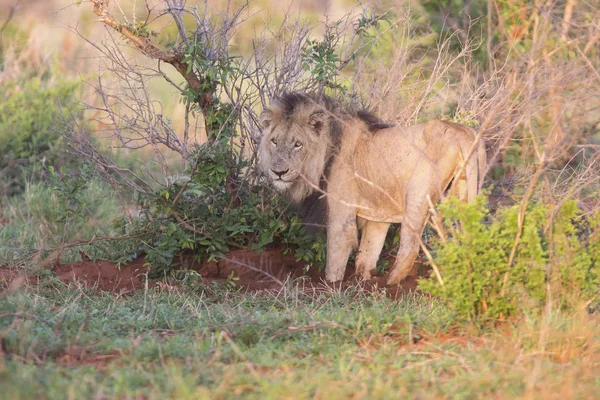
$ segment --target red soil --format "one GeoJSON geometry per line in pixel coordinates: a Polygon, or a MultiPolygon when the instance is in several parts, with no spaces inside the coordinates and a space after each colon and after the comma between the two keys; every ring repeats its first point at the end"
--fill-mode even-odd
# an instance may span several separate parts
{"type": "Polygon", "coordinates": [[[69,367],[92,366],[97,369],[103,369],[110,363],[115,361],[121,357],[121,353],[115,350],[107,354],[96,353],[87,348],[75,346],[70,346],[63,354],[56,358],[56,363],[62,366],[69,367]]]}
{"type": "Polygon", "coordinates": [[[87,285],[96,286],[101,290],[118,293],[140,288],[144,286],[149,268],[144,266],[144,258],[139,258],[129,263],[118,267],[113,263],[102,260],[93,261],[89,260],[68,264],[61,264],[54,267],[53,269],[57,277],[65,282],[80,281],[87,285]]]}
{"type": "MultiPolygon", "coordinates": [[[[247,250],[238,250],[228,253],[226,257],[218,262],[202,263],[195,261],[192,255],[182,255],[174,262],[177,266],[198,272],[204,283],[226,280],[233,271],[235,285],[250,290],[279,290],[286,280],[305,277],[305,290],[319,292],[331,290],[331,285],[325,284],[324,273],[313,267],[306,273],[303,262],[297,262],[292,254],[283,254],[282,249],[270,249],[260,253],[247,250]]],[[[141,257],[125,265],[118,267],[113,263],[102,260],[86,260],[74,263],[55,265],[53,269],[57,277],[65,282],[79,282],[87,286],[95,286],[102,290],[117,293],[127,292],[145,287],[148,268],[145,264],[145,258],[141,257]]],[[[6,267],[0,267],[0,290],[14,290],[26,283],[37,283],[37,279],[19,273],[6,267]]],[[[359,284],[368,290],[375,291],[386,286],[386,276],[379,276],[361,283],[353,276],[353,270],[349,267],[344,281],[339,287],[344,288],[359,284]]],[[[399,297],[403,292],[416,290],[416,277],[409,277],[402,285],[387,287],[386,294],[393,298],[399,297]]],[[[155,283],[148,281],[150,287],[155,283]]]]}

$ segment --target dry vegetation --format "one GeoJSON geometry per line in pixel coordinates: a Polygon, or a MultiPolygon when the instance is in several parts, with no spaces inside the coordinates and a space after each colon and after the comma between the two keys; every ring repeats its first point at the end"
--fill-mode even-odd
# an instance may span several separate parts
{"type": "MultiPolygon", "coordinates": [[[[596,44],[598,10],[592,3],[550,2],[531,5],[496,4],[488,17],[487,32],[475,32],[471,25],[444,30],[436,37],[419,18],[423,11],[418,4],[399,3],[360,15],[355,11],[337,20],[318,25],[299,19],[292,13],[285,15],[283,21],[265,22],[262,29],[255,28],[258,18],[247,8],[233,6],[211,17],[210,7],[188,14],[173,3],[170,11],[147,26],[148,34],[156,27],[161,27],[156,38],[127,29],[117,8],[96,2],[96,13],[108,25],[119,30],[132,41],[127,47],[120,46],[121,36],[113,34],[106,42],[88,37],[100,52],[102,65],[126,87],[118,87],[92,83],[101,98],[96,118],[114,131],[120,145],[126,148],[153,146],[153,153],[161,154],[165,145],[186,159],[193,143],[204,140],[212,128],[189,115],[195,104],[187,106],[178,130],[165,113],[165,105],[154,100],[147,85],[150,78],[165,78],[185,94],[188,89],[160,62],[143,65],[127,63],[131,53],[131,44],[151,58],[175,65],[193,91],[203,84],[204,76],[233,56],[229,42],[239,42],[253,33],[253,52],[235,60],[234,70],[223,83],[208,82],[210,88],[197,103],[201,114],[206,114],[215,97],[234,109],[230,118],[235,119],[236,139],[251,147],[255,131],[255,112],[284,90],[327,90],[336,94],[336,85],[386,119],[406,124],[441,116],[476,126],[486,140],[490,157],[489,168],[495,170],[490,184],[509,184],[508,195],[527,203],[539,182],[544,181],[544,196],[558,203],[568,198],[580,199],[590,211],[597,208],[598,146],[599,75],[596,44]],[[335,52],[335,59],[323,63],[324,75],[316,77],[306,71],[306,38],[312,38],[335,52]],[[206,64],[192,66],[184,61],[184,45],[195,39],[184,23],[193,17],[197,35],[211,39],[205,52],[206,64]],[[166,34],[177,43],[171,51],[159,50],[155,47],[166,34]],[[322,40],[314,27],[324,31],[322,40]],[[361,20],[366,27],[357,28],[361,20]]],[[[151,16],[160,16],[158,7],[151,16]]],[[[138,24],[144,14],[137,15],[138,24]]]]}

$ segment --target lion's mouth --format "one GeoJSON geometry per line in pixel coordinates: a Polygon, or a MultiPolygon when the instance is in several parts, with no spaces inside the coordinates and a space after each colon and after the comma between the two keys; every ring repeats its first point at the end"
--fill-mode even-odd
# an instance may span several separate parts
{"type": "Polygon", "coordinates": [[[275,182],[292,183],[298,177],[292,176],[282,176],[284,177],[279,176],[275,176],[271,179],[275,182]]]}
{"type": "Polygon", "coordinates": [[[290,184],[294,182],[298,177],[299,175],[293,172],[290,172],[284,175],[279,175],[271,173],[271,178],[273,182],[274,183],[279,183],[290,184]]]}
{"type": "Polygon", "coordinates": [[[272,183],[276,190],[280,191],[284,191],[290,188],[294,183],[299,175],[291,173],[292,174],[287,174],[282,176],[278,176],[272,173],[272,183]]]}

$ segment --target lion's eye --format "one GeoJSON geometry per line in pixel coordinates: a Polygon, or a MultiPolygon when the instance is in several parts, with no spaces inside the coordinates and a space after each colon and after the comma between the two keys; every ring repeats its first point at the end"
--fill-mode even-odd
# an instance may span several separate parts
{"type": "Polygon", "coordinates": [[[295,144],[295,149],[299,149],[303,147],[301,146],[303,146],[301,142],[297,141],[295,144]]]}
{"type": "Polygon", "coordinates": [[[273,138],[274,139],[271,139],[272,144],[276,146],[277,144],[277,140],[273,138]]]}

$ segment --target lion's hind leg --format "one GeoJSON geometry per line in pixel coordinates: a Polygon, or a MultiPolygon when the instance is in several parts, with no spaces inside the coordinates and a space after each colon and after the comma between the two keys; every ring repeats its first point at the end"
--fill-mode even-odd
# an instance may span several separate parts
{"type": "MultiPolygon", "coordinates": [[[[421,237],[429,211],[429,207],[427,199],[427,193],[434,194],[434,191],[421,191],[418,195],[407,196],[407,203],[401,228],[399,250],[387,282],[390,285],[397,284],[404,280],[412,271],[413,265],[418,255],[421,241],[421,237]]],[[[437,202],[438,198],[437,195],[432,200],[437,202]]]]}
{"type": "Polygon", "coordinates": [[[414,263],[418,255],[420,244],[420,236],[422,232],[422,229],[416,229],[413,227],[406,226],[403,224],[401,228],[401,233],[400,246],[395,263],[394,264],[387,282],[388,285],[400,284],[412,271],[414,263]]]}
{"type": "Polygon", "coordinates": [[[362,231],[358,255],[356,258],[356,274],[363,279],[367,280],[371,278],[374,271],[385,241],[390,224],[389,223],[370,221],[366,221],[362,231]]]}
{"type": "Polygon", "coordinates": [[[467,181],[463,179],[459,179],[458,177],[455,177],[450,186],[446,192],[446,196],[455,196],[461,200],[466,202],[468,194],[467,189],[467,181]]]}

